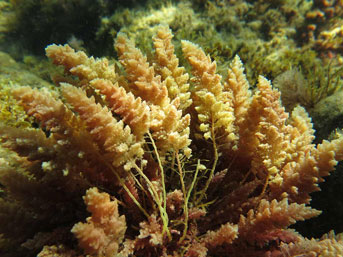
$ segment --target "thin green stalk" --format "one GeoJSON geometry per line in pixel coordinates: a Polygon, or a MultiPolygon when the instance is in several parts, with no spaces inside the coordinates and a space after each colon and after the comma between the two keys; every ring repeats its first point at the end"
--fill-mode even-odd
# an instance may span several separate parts
{"type": "Polygon", "coordinates": [[[169,221],[167,213],[165,208],[162,207],[162,204],[159,196],[153,184],[140,168],[134,162],[134,166],[138,173],[141,175],[148,185],[151,194],[159,209],[163,224],[162,236],[163,235],[165,231],[170,241],[172,239],[171,236],[168,226],[169,221]]]}
{"type": "MultiPolygon", "coordinates": [[[[176,152],[176,157],[177,163],[180,179],[183,196],[186,201],[187,196],[183,177],[183,172],[180,161],[178,152],[176,152]]],[[[188,229],[188,205],[185,201],[183,206],[184,212],[184,228],[182,237],[179,240],[179,242],[182,242],[185,236],[188,229]]]]}
{"type": "Polygon", "coordinates": [[[163,193],[163,207],[166,213],[166,193],[165,182],[164,171],[160,158],[157,148],[150,132],[148,132],[148,134],[154,149],[161,173],[161,177],[163,193]]]}
{"type": "Polygon", "coordinates": [[[206,194],[206,192],[213,178],[214,173],[218,160],[218,152],[215,138],[214,127],[214,122],[212,118],[212,121],[211,132],[213,145],[214,157],[214,162],[208,178],[204,187],[200,192],[200,195],[196,202],[197,204],[200,203],[205,196],[206,194]]]}
{"type": "Polygon", "coordinates": [[[132,173],[132,176],[134,180],[139,187],[145,194],[146,195],[148,196],[148,193],[145,189],[141,183],[136,177],[136,175],[135,177],[132,173]]]}
{"type": "Polygon", "coordinates": [[[171,237],[171,236],[168,226],[169,220],[166,208],[166,198],[167,200],[166,192],[164,171],[158,151],[157,147],[152,136],[150,132],[148,132],[149,137],[154,149],[155,154],[159,165],[161,178],[163,199],[163,208],[160,203],[158,207],[163,209],[164,210],[160,210],[162,219],[164,224],[162,233],[163,235],[166,230],[169,240],[173,239],[171,237]]]}
{"type": "Polygon", "coordinates": [[[188,204],[190,196],[195,184],[198,174],[198,173],[200,169],[200,160],[198,160],[198,162],[195,174],[193,180],[185,198],[184,205],[184,216],[185,214],[184,228],[183,233],[180,239],[179,238],[179,243],[181,243],[183,241],[187,234],[188,228],[188,213],[189,209],[188,208],[188,204]]]}
{"type": "Polygon", "coordinates": [[[122,178],[119,176],[118,172],[114,169],[112,165],[107,162],[99,153],[98,156],[98,157],[103,160],[103,163],[111,170],[118,180],[120,184],[128,194],[129,196],[137,206],[143,213],[148,219],[150,216],[137,200],[131,192],[127,187],[124,182],[122,178]]]}
{"type": "Polygon", "coordinates": [[[184,197],[185,199],[186,197],[186,192],[183,176],[183,171],[181,165],[180,158],[179,160],[178,152],[176,152],[176,157],[178,168],[180,178],[181,186],[184,197]]]}

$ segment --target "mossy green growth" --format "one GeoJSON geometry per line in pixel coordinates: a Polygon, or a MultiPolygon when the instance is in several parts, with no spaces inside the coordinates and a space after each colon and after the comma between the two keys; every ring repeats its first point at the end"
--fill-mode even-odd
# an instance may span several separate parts
{"type": "Polygon", "coordinates": [[[342,90],[343,86],[343,82],[341,79],[343,75],[343,69],[342,65],[334,67],[331,63],[323,66],[319,66],[313,67],[313,69],[308,71],[307,79],[311,94],[310,99],[313,106],[321,100],[331,95],[340,90],[342,90]]]}
{"type": "MultiPolygon", "coordinates": [[[[0,119],[1,123],[12,126],[17,127],[31,127],[30,122],[32,122],[32,118],[29,118],[24,111],[22,107],[18,105],[16,100],[12,96],[11,91],[14,87],[18,85],[23,86],[42,87],[46,87],[52,89],[54,88],[54,86],[35,74],[31,71],[26,68],[30,65],[26,65],[17,62],[7,54],[3,52],[0,52],[0,119]]],[[[33,65],[33,59],[30,64],[33,70],[38,70],[40,67],[40,71],[48,70],[49,65],[44,65],[44,69],[42,66],[38,66],[33,65]]],[[[35,63],[36,62],[40,63],[36,59],[35,63]]],[[[43,65],[43,63],[39,64],[43,65]]]]}
{"type": "Polygon", "coordinates": [[[18,105],[16,100],[11,96],[11,89],[14,83],[7,79],[0,77],[0,119],[2,124],[4,124],[16,127],[24,127],[28,128],[31,127],[31,122],[28,121],[33,120],[27,116],[22,106],[18,105]]]}
{"type": "MultiPolygon", "coordinates": [[[[267,69],[275,72],[272,77],[276,78],[273,85],[279,87],[282,93],[282,98],[287,94],[291,94],[290,90],[298,88],[295,93],[302,94],[298,99],[294,98],[293,102],[290,107],[300,104],[309,111],[321,100],[329,96],[342,89],[343,85],[341,78],[343,75],[343,66],[336,60],[324,61],[318,57],[316,52],[312,50],[301,51],[295,50],[289,52],[289,54],[274,64],[275,68],[271,67],[267,69]],[[298,84],[300,85],[294,85],[290,88],[285,87],[285,83],[298,84]],[[295,71],[288,74],[293,74],[295,78],[285,75],[288,71],[295,71]],[[299,103],[296,101],[302,99],[299,103]]],[[[288,103],[284,103],[287,107],[288,103]]]]}

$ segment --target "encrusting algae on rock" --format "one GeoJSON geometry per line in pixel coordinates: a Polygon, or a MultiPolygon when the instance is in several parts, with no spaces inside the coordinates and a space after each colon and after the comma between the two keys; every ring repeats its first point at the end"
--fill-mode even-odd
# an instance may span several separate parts
{"type": "Polygon", "coordinates": [[[149,61],[124,34],[119,34],[115,45],[121,66],[117,69],[106,59],[89,58],[82,51],[76,52],[68,46],[49,45],[45,51],[54,64],[65,66],[65,79],[58,82],[61,99],[48,90],[17,86],[12,92],[29,116],[34,117],[39,128],[15,128],[4,125],[0,127],[2,145],[17,154],[1,156],[0,180],[3,192],[0,204],[2,244],[7,246],[2,251],[9,256],[33,255],[39,252],[38,256],[253,256],[338,256],[343,254],[343,238],[331,232],[318,240],[305,238],[288,228],[291,224],[319,215],[320,211],[310,208],[310,193],[319,190],[318,184],[334,169],[338,161],[343,160],[343,137],[313,145],[314,133],[311,121],[304,108],[296,106],[290,115],[282,107],[279,93],[268,80],[260,75],[255,93],[250,90],[240,58],[236,56],[229,67],[227,78],[223,79],[216,71],[216,63],[198,46],[188,41],[182,41],[182,52],[192,68],[192,77],[180,64],[174,50],[171,31],[163,26],[153,39],[155,52],[149,61]],[[88,214],[81,200],[82,194],[87,208],[88,214]]]}

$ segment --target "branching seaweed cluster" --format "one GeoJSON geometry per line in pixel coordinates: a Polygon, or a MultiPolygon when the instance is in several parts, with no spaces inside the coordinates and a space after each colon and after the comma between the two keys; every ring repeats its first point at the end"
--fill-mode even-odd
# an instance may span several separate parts
{"type": "Polygon", "coordinates": [[[46,48],[46,53],[53,63],[64,67],[64,77],[57,80],[57,91],[27,87],[15,87],[11,92],[29,116],[35,119],[32,128],[17,128],[4,124],[0,125],[0,139],[5,153],[0,152],[0,182],[2,187],[0,203],[0,251],[3,256],[138,256],[335,256],[343,254],[343,237],[332,232],[319,239],[308,239],[288,228],[291,224],[319,215],[320,211],[313,209],[309,206],[311,192],[320,190],[318,184],[334,169],[337,162],[343,159],[343,137],[339,136],[331,141],[325,141],[317,145],[313,144],[314,134],[311,121],[304,108],[297,105],[289,115],[281,104],[279,91],[264,77],[259,76],[256,92],[251,92],[240,57],[236,56],[229,67],[226,79],[217,73],[216,64],[199,46],[188,41],[181,41],[183,54],[191,67],[192,75],[188,74],[175,54],[171,30],[162,26],[152,40],[154,49],[149,60],[124,34],[119,34],[115,43],[120,65],[114,65],[105,58],[96,59],[65,45],[51,45],[46,48]]]}

